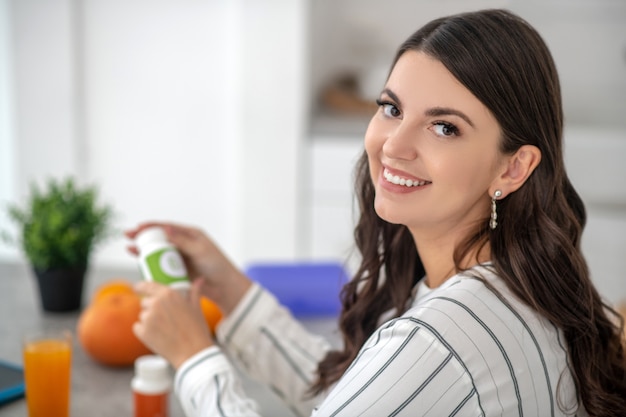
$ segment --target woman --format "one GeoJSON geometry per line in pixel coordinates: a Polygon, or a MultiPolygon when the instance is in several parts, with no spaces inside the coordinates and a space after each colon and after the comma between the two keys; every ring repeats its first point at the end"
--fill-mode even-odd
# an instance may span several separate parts
{"type": "MultiPolygon", "coordinates": [[[[272,297],[238,271],[200,230],[167,224],[168,238],[182,250],[194,281],[190,301],[158,284],[140,283],[137,290],[145,296],[144,307],[135,334],[177,368],[176,391],[188,415],[255,415],[254,406],[241,390],[230,361],[269,384],[300,415],[330,416],[451,415],[583,415],[626,416],[626,369],[620,316],[602,301],[590,279],[579,245],[586,211],[565,173],[562,151],[563,118],[558,77],[550,54],[540,36],[522,19],[504,10],[488,10],[440,18],[422,27],[400,47],[365,137],[365,152],[357,167],[357,191],[362,212],[354,234],[363,262],[343,291],[340,324],[344,347],[332,352],[324,341],[306,333],[272,297]],[[197,300],[201,293],[215,300],[227,317],[217,332],[218,346],[204,326],[197,300]]],[[[132,239],[145,225],[127,233],[132,239]]]]}

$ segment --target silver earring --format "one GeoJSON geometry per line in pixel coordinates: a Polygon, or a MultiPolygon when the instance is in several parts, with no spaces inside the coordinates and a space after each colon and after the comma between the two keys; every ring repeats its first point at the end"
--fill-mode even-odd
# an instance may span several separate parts
{"type": "Polygon", "coordinates": [[[498,225],[497,221],[496,202],[496,201],[502,194],[501,190],[496,190],[492,198],[491,205],[491,216],[490,220],[489,225],[492,230],[496,229],[497,225],[498,225]]]}

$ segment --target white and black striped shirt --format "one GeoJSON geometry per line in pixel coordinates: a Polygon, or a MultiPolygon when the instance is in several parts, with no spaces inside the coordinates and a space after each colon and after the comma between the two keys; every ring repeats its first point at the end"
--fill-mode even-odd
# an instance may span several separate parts
{"type": "Polygon", "coordinates": [[[430,290],[421,281],[411,307],[402,316],[383,323],[365,344],[345,374],[326,395],[315,398],[306,397],[318,364],[330,347],[322,338],[310,334],[268,293],[256,285],[251,288],[231,316],[225,319],[217,331],[221,347],[211,347],[191,358],[178,370],[175,383],[176,392],[188,416],[257,416],[255,405],[242,391],[230,361],[235,361],[252,376],[270,385],[298,415],[329,416],[540,416],[587,415],[583,410],[578,410],[573,380],[567,365],[567,354],[560,330],[514,297],[500,279],[482,265],[452,277],[436,289],[430,290]],[[478,278],[478,274],[491,285],[495,291],[478,278]]]}

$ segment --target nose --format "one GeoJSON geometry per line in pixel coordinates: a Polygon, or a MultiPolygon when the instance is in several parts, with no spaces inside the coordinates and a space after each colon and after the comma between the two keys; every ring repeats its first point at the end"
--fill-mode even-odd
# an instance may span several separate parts
{"type": "Polygon", "coordinates": [[[417,134],[407,123],[401,123],[388,133],[388,135],[383,145],[382,150],[386,156],[393,159],[412,160],[416,159],[418,154],[417,149],[417,134]]]}

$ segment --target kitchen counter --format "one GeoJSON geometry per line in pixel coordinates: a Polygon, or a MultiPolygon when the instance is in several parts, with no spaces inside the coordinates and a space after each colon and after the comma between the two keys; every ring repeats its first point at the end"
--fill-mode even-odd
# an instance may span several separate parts
{"type": "MultiPolygon", "coordinates": [[[[74,334],[80,312],[66,313],[48,313],[41,310],[38,290],[35,280],[27,266],[20,264],[0,264],[0,359],[23,366],[20,342],[26,332],[43,328],[70,328],[74,334]]],[[[133,407],[130,383],[134,373],[132,367],[124,368],[113,368],[100,365],[88,357],[74,337],[72,365],[71,400],[71,415],[75,417],[124,417],[132,415],[133,407]]],[[[292,417],[293,415],[269,389],[243,377],[244,390],[257,401],[263,415],[275,417],[292,417]]],[[[107,269],[89,272],[84,290],[83,305],[89,300],[95,288],[110,278],[124,277],[134,281],[139,279],[139,271],[107,269]]],[[[4,417],[23,417],[27,415],[26,402],[24,397],[0,407],[0,415],[4,417]]],[[[305,325],[315,332],[333,334],[335,319],[305,320],[305,325]]],[[[180,417],[185,416],[176,398],[173,394],[170,399],[170,417],[180,417]]]]}

